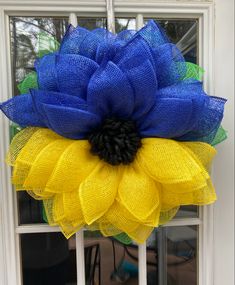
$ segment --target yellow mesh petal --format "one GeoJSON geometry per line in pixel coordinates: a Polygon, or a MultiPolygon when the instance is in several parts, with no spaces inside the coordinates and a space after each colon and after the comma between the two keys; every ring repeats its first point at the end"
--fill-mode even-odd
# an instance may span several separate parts
{"type": "Polygon", "coordinates": [[[72,142],[71,140],[63,139],[59,139],[61,140],[56,140],[52,142],[45,147],[41,151],[34,161],[32,165],[28,175],[25,180],[23,185],[23,189],[31,190],[32,191],[39,196],[46,197],[52,196],[54,194],[46,192],[45,188],[49,178],[51,175],[57,162],[61,155],[72,142]]]}
{"type": "Polygon", "coordinates": [[[136,230],[142,223],[143,227],[144,225],[148,226],[153,227],[157,226],[159,221],[160,208],[155,209],[151,214],[151,215],[146,218],[144,222],[141,221],[137,219],[121,204],[117,201],[115,201],[108,211],[106,213],[99,221],[103,222],[103,218],[106,220],[104,220],[107,224],[107,220],[114,228],[120,229],[124,232],[130,231],[132,232],[136,230]]]}
{"type": "Polygon", "coordinates": [[[216,149],[210,145],[206,143],[200,142],[182,142],[181,144],[189,150],[187,151],[191,150],[191,155],[193,151],[194,157],[195,157],[200,161],[207,171],[210,171],[211,165],[213,159],[216,154],[216,149]]]}
{"type": "Polygon", "coordinates": [[[184,193],[180,193],[180,194],[167,190],[165,192],[163,188],[162,195],[162,208],[168,208],[168,209],[176,207],[174,206],[187,205],[204,205],[212,203],[217,200],[216,199],[216,194],[214,188],[210,179],[207,180],[207,185],[204,187],[191,192],[184,193]]]}
{"type": "Polygon", "coordinates": [[[102,217],[98,222],[97,227],[101,232],[104,236],[108,237],[109,236],[114,236],[119,234],[123,231],[117,228],[113,225],[106,219],[102,217]]]}
{"type": "Polygon", "coordinates": [[[77,226],[82,224],[85,225],[85,221],[83,215],[80,201],[78,189],[77,191],[67,192],[63,193],[64,212],[64,216],[65,216],[67,220],[69,220],[74,227],[78,227],[77,226]]]}
{"type": "Polygon", "coordinates": [[[185,149],[181,147],[180,143],[169,139],[153,138],[147,138],[142,140],[142,146],[138,153],[137,158],[138,162],[149,175],[157,181],[166,184],[187,182],[190,184],[191,180],[193,184],[193,178],[201,173],[201,169],[195,161],[185,149]]]}
{"type": "Polygon", "coordinates": [[[177,183],[165,184],[163,183],[162,185],[166,192],[168,190],[173,192],[176,194],[191,192],[202,188],[207,186],[207,180],[209,177],[209,175],[208,174],[203,172],[203,167],[200,174],[199,172],[198,175],[194,177],[193,178],[191,181],[186,181],[182,183],[177,183]]]}
{"type": "Polygon", "coordinates": [[[105,220],[109,221],[110,224],[119,229],[120,229],[125,232],[129,230],[132,231],[133,231],[138,227],[139,223],[131,214],[125,207],[116,201],[115,201],[108,211],[106,212],[104,216],[105,220]]]}
{"type": "Polygon", "coordinates": [[[57,163],[53,173],[50,178],[47,184],[47,191],[54,193],[61,193],[65,192],[76,191],[79,187],[80,183],[89,175],[99,161],[98,157],[91,154],[90,151],[90,145],[88,141],[84,140],[78,140],[73,142],[61,155],[57,163]]]}
{"type": "Polygon", "coordinates": [[[138,220],[143,221],[158,207],[159,203],[159,196],[158,192],[161,187],[159,184],[157,189],[157,183],[144,172],[143,172],[135,161],[131,165],[124,167],[123,175],[120,181],[118,189],[118,194],[117,199],[119,203],[124,205],[130,213],[138,219],[138,220]]]}
{"type": "Polygon", "coordinates": [[[56,221],[54,219],[53,213],[53,209],[54,199],[52,198],[48,198],[50,199],[45,199],[43,200],[43,204],[46,214],[47,220],[49,225],[53,226],[57,225],[56,221]]]}
{"type": "Polygon", "coordinates": [[[67,239],[68,239],[78,231],[82,229],[84,226],[84,224],[77,225],[75,228],[70,222],[65,219],[61,221],[60,220],[59,225],[60,227],[62,232],[67,239]]]}
{"type": "Polygon", "coordinates": [[[105,163],[100,162],[90,175],[81,183],[79,189],[81,205],[82,207],[85,220],[88,225],[92,223],[101,217],[108,209],[114,201],[117,192],[119,181],[120,172],[118,167],[114,167],[105,163]]]}
{"type": "MultiPolygon", "coordinates": [[[[203,189],[207,189],[208,181],[210,178],[208,171],[210,168],[212,160],[216,154],[216,150],[208,144],[199,142],[183,142],[179,144],[181,145],[181,147],[185,149],[198,165],[201,169],[201,173],[197,175],[197,176],[193,178],[193,181],[181,183],[182,184],[164,184],[163,187],[165,190],[173,192],[176,194],[178,193],[178,194],[187,192],[200,191],[203,189]]],[[[206,193],[208,192],[205,190],[205,194],[206,193]]]]}
{"type": "Polygon", "coordinates": [[[159,225],[162,225],[167,223],[168,222],[175,216],[179,209],[179,207],[177,207],[171,208],[167,210],[162,207],[161,210],[161,211],[159,219],[159,225]]]}
{"type": "Polygon", "coordinates": [[[54,195],[53,199],[52,212],[48,214],[54,217],[52,219],[57,223],[65,218],[64,207],[64,205],[63,194],[57,194],[55,195],[54,195]]]}
{"type": "MultiPolygon", "coordinates": [[[[61,138],[56,134],[50,130],[46,129],[39,128],[30,138],[25,145],[21,150],[18,155],[15,161],[14,169],[12,179],[12,183],[15,185],[16,189],[22,190],[24,182],[28,174],[33,163],[39,154],[45,147],[56,139],[61,138]]],[[[13,151],[10,147],[10,152],[13,151]]]]}
{"type": "Polygon", "coordinates": [[[37,194],[37,189],[35,192],[35,190],[33,191],[29,190],[25,190],[31,197],[37,200],[41,200],[48,199],[52,198],[53,194],[52,196],[49,192],[49,194],[43,191],[43,193],[40,189],[39,192],[38,190],[39,194],[37,194]]]}
{"type": "Polygon", "coordinates": [[[38,128],[29,127],[22,130],[14,136],[13,140],[11,142],[8,153],[7,152],[6,161],[8,165],[14,166],[15,162],[16,159],[19,153],[31,137],[39,128],[38,128]]]}
{"type": "Polygon", "coordinates": [[[154,227],[144,226],[146,225],[141,225],[133,231],[130,231],[126,232],[129,237],[138,243],[144,243],[151,234],[154,229],[154,227]]]}
{"type": "Polygon", "coordinates": [[[81,228],[88,224],[90,229],[99,229],[105,236],[114,235],[124,232],[137,242],[141,243],[145,241],[152,231],[154,227],[167,222],[175,215],[180,205],[200,205],[212,203],[216,200],[216,195],[208,173],[208,168],[215,153],[214,149],[205,143],[193,142],[177,142],[172,140],[153,138],[141,140],[143,145],[139,151],[135,162],[127,166],[122,166],[115,167],[100,161],[98,157],[90,154],[90,144],[84,140],[75,141],[63,138],[47,129],[35,128],[27,128],[18,134],[12,142],[7,160],[9,164],[14,165],[13,181],[17,187],[25,190],[36,199],[43,199],[46,214],[50,225],[59,225],[64,235],[68,238],[81,228]]]}

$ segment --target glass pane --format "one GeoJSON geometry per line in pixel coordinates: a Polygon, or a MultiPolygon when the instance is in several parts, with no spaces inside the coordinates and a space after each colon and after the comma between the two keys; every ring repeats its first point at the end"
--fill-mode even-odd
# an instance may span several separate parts
{"type": "Polygon", "coordinates": [[[195,218],[199,216],[199,207],[194,205],[190,205],[188,206],[181,206],[176,215],[175,218],[186,218],[184,217],[191,218],[195,218]]]}
{"type": "MultiPolygon", "coordinates": [[[[195,63],[198,63],[198,20],[196,19],[156,19],[156,20],[163,28],[166,32],[171,42],[175,43],[182,52],[186,60],[187,61],[195,63]]],[[[147,18],[146,21],[144,22],[147,22],[147,18]]]]}
{"type": "Polygon", "coordinates": [[[36,58],[38,45],[37,44],[37,38],[39,33],[43,32],[54,37],[59,41],[60,41],[62,37],[65,32],[68,25],[68,18],[54,18],[29,17],[10,17],[11,41],[12,68],[13,81],[13,85],[14,95],[20,94],[17,85],[22,81],[26,74],[34,70],[34,62],[36,58]]]}
{"type": "Polygon", "coordinates": [[[21,235],[21,253],[22,263],[23,281],[23,285],[49,285],[53,284],[60,285],[69,285],[76,284],[76,255],[74,238],[67,240],[64,237],[61,233],[41,233],[37,234],[33,233],[34,234],[25,234],[21,235]]]}
{"type": "Polygon", "coordinates": [[[107,26],[107,22],[106,18],[78,18],[78,25],[87,29],[92,30],[98,28],[106,28],[107,26]]]}
{"type": "Polygon", "coordinates": [[[198,230],[197,226],[182,226],[178,227],[162,227],[155,229],[147,242],[147,257],[148,285],[186,285],[184,284],[196,285],[198,281],[197,266],[198,238],[198,230]]]}
{"type": "Polygon", "coordinates": [[[94,282],[87,284],[108,285],[116,285],[120,284],[133,285],[138,285],[138,250],[137,245],[132,245],[128,247],[128,254],[127,251],[127,246],[123,244],[112,238],[103,238],[99,232],[93,232],[87,231],[84,233],[85,237],[84,241],[85,243],[85,255],[87,259],[86,266],[86,275],[90,275],[87,272],[91,271],[90,267],[94,268],[94,272],[90,279],[94,282]],[[93,251],[93,258],[95,255],[95,247],[98,248],[98,253],[95,261],[94,257],[92,262],[87,262],[89,261],[88,254],[89,251],[93,251]]]}
{"type": "Polygon", "coordinates": [[[17,192],[18,208],[19,225],[20,224],[40,223],[45,223],[45,221],[43,218],[43,203],[40,201],[34,199],[30,196],[29,196],[27,192],[23,191],[19,191],[21,192],[17,192]]]}
{"type": "Polygon", "coordinates": [[[118,33],[126,29],[135,30],[136,28],[136,19],[134,18],[115,18],[115,25],[116,33],[118,33]]]}

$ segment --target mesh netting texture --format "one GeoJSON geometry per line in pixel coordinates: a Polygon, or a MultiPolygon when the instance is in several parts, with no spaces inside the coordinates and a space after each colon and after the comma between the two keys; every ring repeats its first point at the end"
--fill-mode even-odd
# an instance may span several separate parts
{"type": "Polygon", "coordinates": [[[115,236],[128,242],[127,235],[138,242],[144,242],[156,226],[163,224],[172,219],[181,205],[202,205],[212,203],[217,199],[209,174],[210,165],[216,151],[212,146],[226,139],[226,133],[220,126],[226,99],[206,95],[203,89],[202,80],[204,71],[196,65],[185,61],[183,56],[176,46],[170,42],[162,29],[152,20],[139,31],[126,30],[116,35],[104,29],[97,29],[90,31],[80,27],[69,27],[60,45],[52,38],[41,33],[39,40],[38,58],[35,63],[35,71],[28,74],[23,82],[18,86],[21,94],[1,104],[0,108],[9,119],[24,129],[13,138],[6,161],[13,167],[12,182],[18,191],[27,191],[32,197],[43,201],[48,223],[52,225],[59,225],[65,236],[69,237],[81,228],[86,227],[92,230],[100,230],[104,236],[115,236]],[[97,155],[90,149],[97,150],[101,155],[97,155]]]}

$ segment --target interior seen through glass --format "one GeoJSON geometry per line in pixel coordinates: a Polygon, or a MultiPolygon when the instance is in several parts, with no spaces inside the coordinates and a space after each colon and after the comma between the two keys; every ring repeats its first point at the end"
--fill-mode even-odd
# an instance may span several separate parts
{"type": "MultiPolygon", "coordinates": [[[[155,230],[147,241],[147,275],[148,285],[183,285],[188,284],[193,285],[197,285],[197,251],[198,237],[197,226],[182,226],[180,227],[161,227],[155,230]]],[[[76,246],[74,236],[67,241],[61,233],[41,233],[39,234],[25,234],[21,235],[22,268],[23,274],[23,285],[47,285],[51,284],[64,285],[76,285],[76,246]]],[[[85,273],[87,285],[116,285],[120,284],[133,285],[138,285],[138,249],[137,244],[133,243],[126,245],[113,238],[104,238],[97,232],[93,232],[85,231],[84,249],[85,257],[85,273]]]]}

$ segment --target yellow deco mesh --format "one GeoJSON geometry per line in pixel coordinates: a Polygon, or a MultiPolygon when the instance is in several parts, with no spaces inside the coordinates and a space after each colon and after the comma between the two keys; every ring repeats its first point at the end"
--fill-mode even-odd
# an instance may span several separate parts
{"type": "Polygon", "coordinates": [[[43,200],[48,221],[50,225],[59,225],[62,231],[67,238],[83,227],[87,227],[91,230],[100,230],[104,236],[116,235],[124,232],[137,242],[144,242],[150,234],[153,228],[170,220],[176,213],[180,205],[200,205],[212,203],[217,199],[208,172],[211,162],[215,154],[215,149],[206,143],[196,142],[177,142],[173,140],[156,138],[142,139],[142,145],[134,162],[127,166],[111,166],[90,153],[90,146],[87,140],[72,140],[61,137],[48,129],[38,128],[26,128],[16,135],[12,142],[7,157],[7,161],[13,168],[12,181],[18,191],[25,190],[36,199],[43,200]]]}

